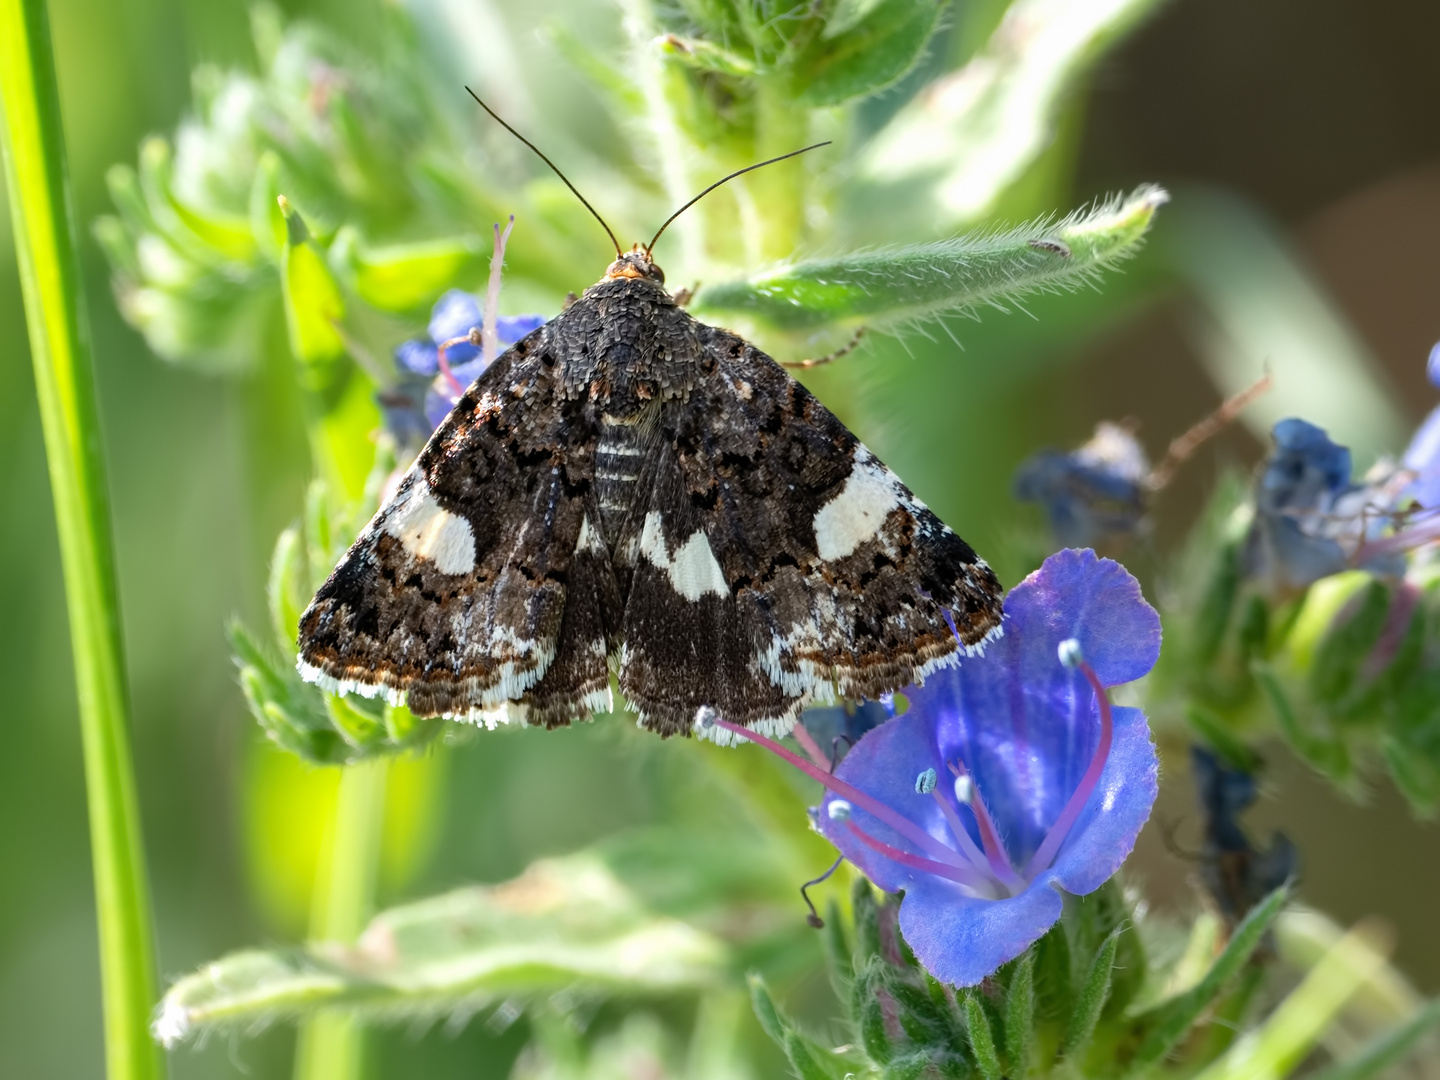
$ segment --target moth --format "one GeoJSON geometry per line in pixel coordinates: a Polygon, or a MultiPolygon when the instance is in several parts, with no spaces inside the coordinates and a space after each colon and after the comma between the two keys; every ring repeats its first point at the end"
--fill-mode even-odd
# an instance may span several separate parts
{"type": "Polygon", "coordinates": [[[606,225],[617,254],[601,278],[555,318],[502,353],[463,394],[401,481],[332,572],[300,619],[298,669],[304,678],[334,692],[383,697],[420,715],[558,727],[612,708],[611,673],[642,726],[661,735],[728,734],[704,718],[716,716],[778,737],[811,700],[878,698],[978,650],[1000,632],[1002,590],[992,570],[812,395],[769,356],[735,333],[694,319],[668,290],[651,243],[624,253],[606,225]]]}

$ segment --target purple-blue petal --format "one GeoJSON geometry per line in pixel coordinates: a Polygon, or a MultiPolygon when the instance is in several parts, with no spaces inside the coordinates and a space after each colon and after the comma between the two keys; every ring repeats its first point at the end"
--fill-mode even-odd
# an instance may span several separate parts
{"type": "MultiPolygon", "coordinates": [[[[1403,463],[1406,468],[1417,472],[1417,478],[1406,490],[1405,494],[1427,508],[1440,506],[1440,406],[1430,413],[1417,430],[1404,454],[1403,463]]],[[[1436,352],[1432,350],[1431,371],[1434,378],[1436,352]]]]}
{"type": "Polygon", "coordinates": [[[544,315],[501,316],[497,317],[496,332],[498,341],[503,345],[513,344],[540,327],[548,321],[544,315]]]}
{"type": "Polygon", "coordinates": [[[1031,885],[1032,890],[1051,880],[1073,895],[1087,895],[1109,880],[1132,851],[1139,832],[1148,819],[1158,794],[1159,761],[1145,716],[1136,708],[1114,707],[1114,738],[1101,778],[1050,868],[1031,885]]]}
{"type": "Polygon", "coordinates": [[[481,326],[483,321],[483,311],[478,300],[474,295],[459,289],[452,289],[443,294],[434,305],[428,327],[428,333],[433,342],[437,345],[453,338],[464,336],[473,328],[481,326]]]}
{"type": "Polygon", "coordinates": [[[1059,919],[1064,904],[1058,892],[1046,885],[1034,885],[1016,897],[991,901],[963,897],[954,886],[938,878],[929,878],[906,891],[899,911],[901,933],[921,963],[937,979],[958,986],[973,986],[1034,943],[1059,919]]]}
{"type": "MultiPolygon", "coordinates": [[[[908,713],[868,731],[837,767],[834,774],[905,816],[937,839],[953,847],[944,815],[932,796],[918,794],[914,788],[917,775],[933,767],[948,793],[951,779],[939,754],[931,722],[912,707],[908,713]]],[[[891,861],[857,839],[844,822],[832,820],[827,811],[835,796],[827,794],[819,815],[818,830],[877,885],[888,892],[898,892],[929,878],[928,874],[891,861]]],[[[860,808],[854,806],[851,819],[862,831],[888,844],[917,854],[915,844],[860,808]]]]}
{"type": "Polygon", "coordinates": [[[1440,342],[1431,348],[1427,363],[1427,374],[1430,382],[1436,387],[1440,387],[1440,342]]]}
{"type": "Polygon", "coordinates": [[[408,340],[397,346],[394,353],[396,364],[401,370],[420,375],[434,375],[438,370],[438,351],[433,342],[422,340],[408,340]]]}
{"type": "Polygon", "coordinates": [[[1262,512],[1275,512],[1289,508],[1315,509],[1350,485],[1352,461],[1349,449],[1330,440],[1324,429],[1298,418],[1288,418],[1277,422],[1271,432],[1275,447],[1261,476],[1257,493],[1257,505],[1262,512]]]}

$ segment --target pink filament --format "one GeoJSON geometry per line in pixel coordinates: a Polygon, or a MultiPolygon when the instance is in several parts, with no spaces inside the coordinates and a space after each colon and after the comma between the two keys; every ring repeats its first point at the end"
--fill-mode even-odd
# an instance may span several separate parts
{"type": "Polygon", "coordinates": [[[791,734],[814,763],[815,765],[829,769],[831,764],[813,737],[801,723],[797,722],[791,734]]]}
{"type": "Polygon", "coordinates": [[[847,820],[845,824],[851,833],[864,844],[891,860],[905,866],[942,877],[973,889],[982,888],[989,884],[988,877],[968,868],[958,867],[917,856],[897,848],[866,833],[853,820],[847,820]]]}
{"type": "Polygon", "coordinates": [[[988,873],[988,862],[967,831],[956,810],[942,794],[938,786],[931,791],[932,796],[938,804],[959,844],[962,852],[978,870],[988,873]]]}
{"type": "Polygon", "coordinates": [[[808,761],[760,733],[721,719],[714,719],[714,723],[732,733],[764,746],[829,789],[891,827],[946,864],[964,869],[969,868],[959,854],[893,809],[868,794],[808,761]]]}
{"type": "Polygon", "coordinates": [[[1096,695],[1101,727],[1099,742],[1086,771],[1072,796],[1035,853],[1027,870],[1027,877],[1031,882],[1049,867],[1087,803],[1103,772],[1113,740],[1113,720],[1112,709],[1106,689],[1091,666],[1082,661],[1078,667],[1096,695]]]}
{"type": "Polygon", "coordinates": [[[457,399],[464,393],[464,388],[459,382],[448,363],[446,356],[446,350],[451,346],[469,341],[469,335],[450,339],[439,344],[437,348],[438,367],[451,388],[452,399],[457,399]]]}
{"type": "MultiPolygon", "coordinates": [[[[976,818],[988,863],[995,876],[1008,887],[1024,890],[1025,882],[1016,873],[1010,863],[985,804],[978,785],[971,776],[972,797],[969,805],[976,818]]],[[[950,765],[951,770],[958,778],[969,775],[962,761],[958,758],[956,763],[950,765]]]]}

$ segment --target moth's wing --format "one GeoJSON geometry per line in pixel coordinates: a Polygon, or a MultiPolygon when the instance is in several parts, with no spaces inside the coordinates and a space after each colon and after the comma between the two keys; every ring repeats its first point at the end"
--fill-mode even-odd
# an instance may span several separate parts
{"type": "Polygon", "coordinates": [[[666,734],[688,732],[702,708],[726,719],[770,732],[787,731],[801,708],[814,697],[877,697],[922,679],[1000,632],[1002,589],[989,567],[856,439],[819,401],[768,357],[727,331],[704,327],[698,381],[688,400],[665,403],[641,488],[649,493],[629,519],[616,558],[629,577],[619,684],[647,726],[666,734]]]}
{"type": "Polygon", "coordinates": [[[304,676],[328,689],[405,702],[415,714],[494,720],[508,703],[527,721],[553,726],[609,706],[607,650],[619,634],[619,592],[607,558],[596,558],[589,520],[596,520],[591,483],[597,429],[584,404],[566,397],[546,327],[500,356],[465,393],[402,480],[325,582],[301,618],[299,667],[304,676]]]}

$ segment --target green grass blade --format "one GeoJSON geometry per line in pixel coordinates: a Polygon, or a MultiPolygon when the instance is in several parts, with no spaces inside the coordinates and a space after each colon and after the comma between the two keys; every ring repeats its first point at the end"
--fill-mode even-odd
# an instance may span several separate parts
{"type": "Polygon", "coordinates": [[[1293,1072],[1351,996],[1385,967],[1389,944],[1375,928],[1360,924],[1335,944],[1259,1028],[1245,1033],[1226,1054],[1199,1075],[1198,1080],[1279,1080],[1293,1072]]]}
{"type": "Polygon", "coordinates": [[[128,702],[108,501],[83,304],[60,109],[46,4],[41,0],[0,0],[0,92],[4,116],[4,157],[19,268],[61,552],[81,722],[101,958],[107,1074],[111,1080],[142,1080],[163,1075],[161,1058],[149,1036],[148,1021],[156,993],[150,907],[130,746],[128,702]]]}
{"type": "Polygon", "coordinates": [[[1411,1018],[1376,1037],[1352,1058],[1312,1075],[1311,1080],[1367,1080],[1403,1058],[1426,1033],[1440,1021],[1440,1000],[1435,1000],[1415,1013],[1411,1018]]]}
{"type": "Polygon", "coordinates": [[[1158,1061],[1176,1045],[1220,992],[1247,962],[1282,909],[1288,897],[1288,889],[1282,887],[1276,890],[1250,912],[1236,929],[1220,956],[1194,987],[1159,1005],[1140,1020],[1149,1030],[1131,1064],[1132,1072],[1138,1072],[1158,1061]]]}
{"type": "Polygon", "coordinates": [[[1094,281],[1100,271],[1133,254],[1168,196],[1159,187],[1145,186],[1125,198],[1110,201],[1058,221],[1036,221],[1008,231],[973,234],[932,243],[799,262],[756,274],[745,280],[703,288],[694,301],[697,313],[742,313],[780,329],[798,330],[840,323],[886,326],[956,312],[972,312],[981,305],[998,306],[1031,292],[1073,288],[1094,281]]]}

